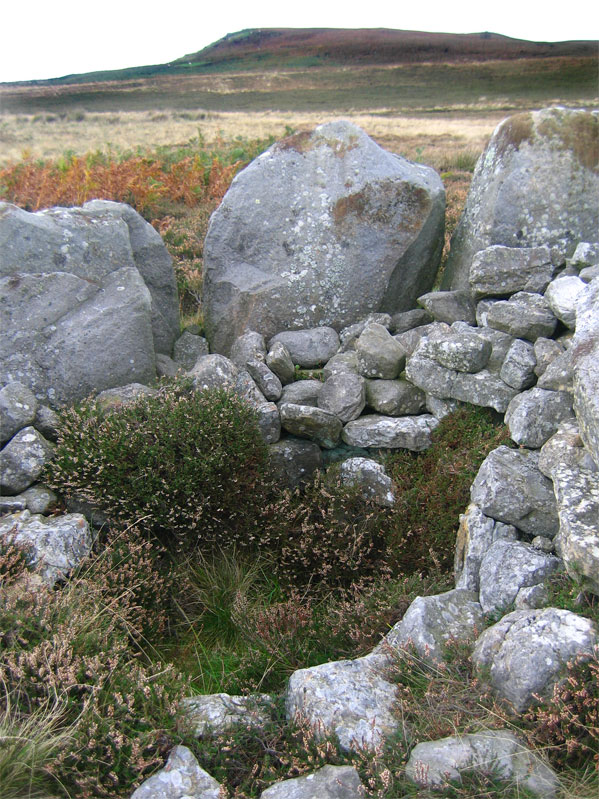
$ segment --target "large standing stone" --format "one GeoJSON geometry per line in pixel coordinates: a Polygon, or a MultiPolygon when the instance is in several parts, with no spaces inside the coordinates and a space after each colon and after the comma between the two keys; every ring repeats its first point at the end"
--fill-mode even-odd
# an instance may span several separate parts
{"type": "Polygon", "coordinates": [[[235,337],[249,327],[269,337],[281,330],[329,325],[339,330],[375,311],[391,312],[413,308],[416,298],[432,287],[441,254],[445,191],[435,171],[384,151],[351,122],[339,121],[320,125],[313,133],[301,133],[277,143],[236,176],[219,209],[213,215],[205,244],[204,303],[207,335],[213,351],[227,353],[235,337]]]}
{"type": "Polygon", "coordinates": [[[469,275],[474,254],[492,245],[515,247],[557,246],[566,256],[572,254],[579,241],[594,241],[599,225],[599,174],[597,170],[597,143],[599,115],[585,111],[552,108],[540,111],[517,114],[505,120],[497,127],[476,167],[465,210],[453,239],[442,287],[451,289],[468,288],[469,275]]]}
{"type": "Polygon", "coordinates": [[[30,213],[4,203],[0,203],[0,274],[2,278],[2,328],[7,347],[0,352],[0,380],[18,379],[32,389],[38,398],[59,403],[81,399],[92,391],[134,381],[148,382],[155,377],[155,351],[169,354],[179,330],[177,291],[171,260],[158,233],[127,205],[94,200],[82,208],[59,209],[30,213]],[[48,392],[56,388],[56,396],[48,392]]]}
{"type": "Polygon", "coordinates": [[[0,382],[18,381],[28,386],[39,400],[54,407],[81,399],[96,391],[135,382],[146,384],[155,381],[156,371],[151,312],[151,296],[137,269],[132,266],[116,267],[109,271],[99,278],[83,277],[63,271],[17,273],[0,278],[0,328],[3,333],[0,343],[0,382]]]}
{"type": "Polygon", "coordinates": [[[551,608],[540,610],[520,610],[510,613],[484,632],[477,641],[473,654],[473,661],[478,669],[488,670],[491,685],[500,696],[510,701],[518,712],[523,712],[534,700],[535,695],[542,696],[550,695],[553,687],[567,663],[579,654],[591,654],[599,639],[597,627],[591,620],[566,610],[551,608]]]}

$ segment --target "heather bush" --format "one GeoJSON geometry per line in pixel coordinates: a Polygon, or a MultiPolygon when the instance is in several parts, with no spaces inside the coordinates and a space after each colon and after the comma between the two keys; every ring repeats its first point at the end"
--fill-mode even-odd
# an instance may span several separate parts
{"type": "Polygon", "coordinates": [[[16,573],[11,552],[2,591],[0,610],[0,680],[5,692],[0,718],[15,720],[33,741],[40,740],[40,760],[32,766],[33,787],[41,779],[68,794],[86,799],[93,797],[120,798],[163,763],[164,755],[173,743],[175,704],[188,690],[187,682],[172,666],[147,659],[148,634],[160,635],[164,614],[158,606],[165,592],[165,580],[157,569],[156,560],[137,530],[130,530],[88,562],[83,570],[57,591],[37,585],[30,590],[12,590],[23,576],[16,573]]]}
{"type": "Polygon", "coordinates": [[[182,382],[163,386],[156,396],[146,396],[106,414],[93,399],[62,412],[60,433],[55,455],[48,468],[47,480],[61,495],[77,494],[106,511],[112,522],[124,527],[142,520],[144,529],[166,544],[178,543],[186,547],[199,544],[205,548],[228,544],[251,537],[257,522],[257,513],[266,484],[263,479],[267,451],[259,431],[254,410],[239,397],[225,390],[189,391],[182,382]]]}

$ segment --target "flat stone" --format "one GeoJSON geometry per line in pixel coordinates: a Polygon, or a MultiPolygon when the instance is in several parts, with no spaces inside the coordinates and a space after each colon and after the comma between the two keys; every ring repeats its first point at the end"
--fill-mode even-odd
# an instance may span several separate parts
{"type": "Polygon", "coordinates": [[[134,402],[143,397],[149,397],[154,396],[158,393],[156,389],[139,383],[132,383],[127,385],[105,390],[99,393],[96,397],[96,402],[104,414],[115,411],[123,406],[134,402]]]}
{"type": "Polygon", "coordinates": [[[461,372],[473,373],[478,372],[486,366],[492,351],[492,346],[490,342],[480,336],[472,329],[471,332],[453,332],[445,339],[425,342],[419,350],[421,355],[434,359],[444,367],[461,372]]]}
{"type": "Polygon", "coordinates": [[[331,358],[323,368],[323,377],[325,381],[331,376],[342,373],[349,373],[358,374],[358,363],[356,354],[354,350],[346,352],[341,352],[331,358]]]}
{"type": "Polygon", "coordinates": [[[266,694],[242,696],[232,696],[226,693],[193,696],[182,699],[179,704],[180,715],[179,722],[182,728],[197,738],[201,738],[207,735],[218,735],[241,725],[245,728],[260,727],[272,719],[272,698],[266,694]]]}
{"type": "Polygon", "coordinates": [[[318,397],[324,385],[320,380],[308,379],[306,380],[300,380],[288,384],[283,387],[281,396],[278,404],[290,403],[301,405],[308,405],[314,407],[318,407],[318,397]]]}
{"type": "Polygon", "coordinates": [[[343,441],[351,446],[363,447],[404,448],[414,451],[421,451],[428,448],[431,443],[431,433],[438,424],[438,420],[430,414],[394,418],[374,414],[363,416],[345,425],[342,434],[343,441]]]}
{"type": "Polygon", "coordinates": [[[544,295],[554,315],[569,328],[573,329],[576,325],[576,309],[579,295],[585,288],[585,283],[577,276],[566,276],[559,277],[550,283],[544,295]]]}
{"type": "Polygon", "coordinates": [[[554,275],[554,269],[549,248],[545,246],[531,248],[525,247],[509,247],[498,245],[493,245],[476,253],[473,258],[469,273],[469,284],[470,290],[475,299],[491,296],[508,296],[520,291],[543,293],[554,275]]]}

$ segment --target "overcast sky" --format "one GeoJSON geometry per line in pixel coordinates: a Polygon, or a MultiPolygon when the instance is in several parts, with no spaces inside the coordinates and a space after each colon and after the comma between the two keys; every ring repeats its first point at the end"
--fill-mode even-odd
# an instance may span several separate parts
{"type": "Polygon", "coordinates": [[[465,2],[453,0],[302,0],[298,3],[285,0],[185,0],[102,0],[95,2],[87,0],[5,0],[0,17],[3,34],[0,46],[0,82],[58,77],[68,74],[163,63],[199,50],[229,33],[247,28],[288,27],[386,28],[461,33],[488,31],[535,41],[556,41],[599,38],[599,15],[592,11],[593,0],[500,0],[465,2]]]}

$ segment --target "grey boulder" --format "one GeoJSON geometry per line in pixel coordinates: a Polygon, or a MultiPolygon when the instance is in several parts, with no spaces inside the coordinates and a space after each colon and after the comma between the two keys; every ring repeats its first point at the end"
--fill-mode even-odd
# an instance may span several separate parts
{"type": "Polygon", "coordinates": [[[17,382],[11,382],[0,389],[0,445],[10,439],[20,430],[32,424],[36,416],[38,405],[35,395],[25,386],[17,382]]]}
{"type": "Polygon", "coordinates": [[[473,257],[469,272],[469,284],[470,290],[475,299],[491,296],[508,296],[520,291],[543,293],[552,278],[555,270],[548,247],[544,246],[531,248],[523,247],[507,247],[499,245],[494,245],[477,252],[473,257]]]}
{"type": "Polygon", "coordinates": [[[595,146],[599,121],[597,113],[555,107],[532,112],[519,113],[505,120],[497,127],[476,167],[464,212],[452,241],[451,249],[441,288],[468,289],[471,264],[476,253],[493,245],[512,247],[535,247],[544,245],[557,248],[566,255],[572,255],[578,241],[595,241],[599,222],[599,176],[596,170],[597,159],[595,146]]]}
{"type": "Polygon", "coordinates": [[[354,767],[346,766],[335,766],[327,765],[313,773],[296,778],[285,780],[275,784],[262,792],[260,799],[363,799],[365,792],[358,773],[354,767]]]}
{"type": "Polygon", "coordinates": [[[569,611],[555,608],[546,608],[539,610],[519,610],[509,613],[480,636],[473,651],[473,661],[477,669],[488,672],[491,686],[499,696],[511,702],[517,712],[522,713],[535,701],[535,696],[549,696],[567,663],[578,655],[591,655],[594,647],[599,643],[599,634],[595,625],[591,620],[569,611]]]}
{"type": "Polygon", "coordinates": [[[533,449],[538,449],[556,432],[560,423],[573,417],[572,398],[569,393],[558,391],[550,391],[536,387],[519,394],[511,400],[505,414],[505,422],[508,426],[512,440],[518,444],[533,449]]]}
{"type": "Polygon", "coordinates": [[[362,416],[358,419],[347,423],[343,429],[342,434],[343,441],[350,446],[361,447],[405,448],[414,451],[421,451],[428,448],[431,443],[431,433],[439,423],[437,419],[429,414],[414,416],[398,417],[394,418],[374,414],[362,416]]]}
{"type": "Polygon", "coordinates": [[[419,743],[413,749],[406,767],[406,776],[414,783],[424,788],[443,788],[450,782],[462,784],[462,773],[478,773],[515,784],[517,792],[522,789],[541,799],[555,799],[559,785],[556,774],[535,753],[531,751],[509,730],[487,730],[482,732],[454,736],[438,740],[419,743]]]}
{"type": "Polygon", "coordinates": [[[287,348],[293,363],[303,368],[313,368],[321,366],[336,354],[340,345],[339,337],[336,331],[330,327],[323,326],[314,328],[279,332],[269,342],[270,349],[278,341],[287,348]]]}
{"type": "Polygon", "coordinates": [[[133,792],[130,799],[221,799],[222,795],[220,784],[200,767],[192,752],[186,746],[178,745],[171,750],[165,767],[149,778],[133,792]]]}
{"type": "Polygon", "coordinates": [[[411,163],[378,147],[364,132],[347,121],[337,121],[318,126],[313,132],[300,133],[275,144],[237,175],[211,221],[204,248],[205,269],[204,298],[207,336],[214,351],[227,354],[234,338],[249,327],[269,337],[281,330],[329,325],[339,330],[375,311],[391,312],[413,308],[416,297],[432,287],[442,248],[444,190],[438,175],[430,168],[411,163]]]}
{"type": "Polygon", "coordinates": [[[395,497],[392,480],[386,473],[382,464],[367,458],[359,457],[351,457],[341,463],[339,475],[342,483],[359,488],[363,496],[374,501],[381,506],[390,507],[395,503],[395,497]]]}
{"type": "Polygon", "coordinates": [[[52,457],[55,448],[34,428],[30,426],[22,429],[7,443],[0,453],[0,487],[3,493],[13,495],[22,492],[34,483],[40,475],[45,465],[52,457]]]}

